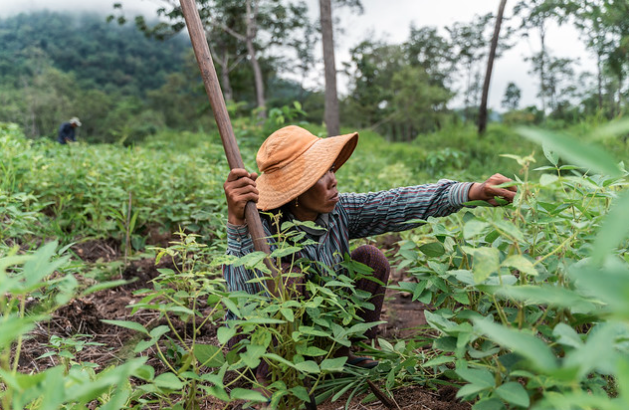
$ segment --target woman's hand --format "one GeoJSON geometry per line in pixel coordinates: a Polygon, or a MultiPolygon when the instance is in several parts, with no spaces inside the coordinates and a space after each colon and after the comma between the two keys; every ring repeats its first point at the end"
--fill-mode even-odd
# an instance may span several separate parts
{"type": "Polygon", "coordinates": [[[258,176],[256,173],[248,173],[245,169],[238,168],[231,170],[224,185],[224,189],[228,205],[228,222],[234,225],[245,225],[245,207],[248,201],[258,202],[259,196],[255,181],[258,176]]]}
{"type": "Polygon", "coordinates": [[[469,201],[478,200],[482,200],[487,202],[494,206],[498,206],[498,204],[494,198],[498,197],[502,198],[511,203],[517,192],[517,186],[512,186],[500,188],[496,186],[513,181],[511,179],[497,173],[492,176],[482,183],[474,183],[469,192],[469,201]]]}

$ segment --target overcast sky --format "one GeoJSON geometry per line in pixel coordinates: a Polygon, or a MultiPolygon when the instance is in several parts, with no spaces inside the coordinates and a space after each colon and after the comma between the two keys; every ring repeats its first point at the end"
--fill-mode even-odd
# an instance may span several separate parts
{"type": "MultiPolygon", "coordinates": [[[[362,0],[365,12],[361,15],[352,14],[346,10],[335,10],[335,17],[340,18],[345,34],[334,39],[337,45],[337,68],[341,67],[343,62],[349,60],[349,49],[368,36],[384,40],[390,43],[400,43],[407,40],[410,30],[410,25],[414,22],[417,27],[426,26],[435,26],[441,29],[456,22],[468,22],[477,14],[496,13],[500,0],[362,0]]],[[[531,105],[538,102],[535,96],[537,89],[536,79],[529,75],[530,63],[523,60],[534,52],[540,51],[534,34],[527,40],[518,40],[516,47],[506,52],[494,65],[489,102],[490,107],[500,110],[500,101],[509,82],[515,82],[522,90],[521,106],[531,105]]],[[[122,2],[128,16],[133,17],[137,12],[152,15],[161,2],[158,0],[0,0],[0,17],[4,17],[24,11],[48,10],[111,12],[113,3],[122,2]]],[[[570,26],[550,27],[547,37],[549,47],[556,57],[580,58],[580,63],[576,68],[578,72],[585,70],[594,71],[594,64],[592,58],[585,50],[575,30],[570,26]]],[[[311,16],[315,19],[319,15],[318,0],[306,0],[311,9],[311,16]]],[[[339,93],[347,93],[346,80],[341,76],[339,80],[339,93]]],[[[510,0],[507,6],[506,16],[510,16],[514,1],[510,0]]],[[[317,53],[321,55],[319,42],[317,53]]]]}

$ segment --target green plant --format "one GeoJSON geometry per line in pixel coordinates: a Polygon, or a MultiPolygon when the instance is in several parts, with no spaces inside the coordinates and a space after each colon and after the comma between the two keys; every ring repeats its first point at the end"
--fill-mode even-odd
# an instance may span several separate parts
{"type": "MultiPolygon", "coordinates": [[[[147,378],[149,374],[144,358],[132,359],[116,367],[112,366],[97,375],[89,365],[71,366],[69,362],[40,372],[18,373],[18,365],[25,335],[32,330],[37,322],[45,321],[52,311],[68,302],[75,294],[77,283],[73,275],[61,275],[53,277],[53,273],[63,268],[69,257],[56,257],[57,242],[50,242],[32,254],[17,256],[15,247],[6,257],[0,258],[0,321],[2,328],[0,335],[0,402],[4,409],[41,408],[58,408],[62,406],[74,409],[84,408],[87,403],[93,400],[100,400],[104,408],[121,407],[132,394],[128,380],[132,376],[147,378]],[[26,301],[28,297],[45,300],[51,296],[53,302],[40,305],[32,312],[27,312],[26,301]],[[56,284],[55,290],[48,296],[48,289],[56,284]]],[[[59,354],[69,352],[68,348],[79,349],[81,341],[53,339],[50,344],[58,344],[59,354]]],[[[83,295],[118,284],[105,283],[97,285],[84,291],[83,295]]],[[[66,353],[61,356],[70,359],[66,353]]]]}
{"type": "Polygon", "coordinates": [[[399,256],[419,283],[401,283],[397,289],[412,293],[413,298],[433,305],[435,310],[425,312],[428,323],[441,334],[432,344],[444,359],[438,368],[466,384],[458,392],[458,397],[475,401],[475,410],[509,408],[558,409],[623,408],[627,402],[621,390],[617,397],[609,395],[625,377],[626,338],[629,332],[623,319],[626,315],[626,303],[620,295],[629,285],[629,265],[627,259],[626,225],[622,223],[629,207],[626,191],[626,171],[619,169],[604,151],[559,135],[540,131],[521,131],[526,136],[544,143],[544,153],[551,166],[538,168],[553,174],[542,174],[537,182],[529,179],[529,170],[534,158],[510,155],[523,169],[524,179],[516,181],[520,193],[511,208],[488,210],[482,207],[454,215],[446,221],[428,220],[429,233],[409,235],[411,240],[402,245],[399,256]],[[559,165],[558,154],[585,167],[609,174],[579,174],[576,166],[559,165]]]}
{"type": "Polygon", "coordinates": [[[67,374],[72,366],[77,365],[83,367],[95,368],[99,366],[97,364],[85,362],[81,363],[75,361],[75,354],[83,350],[84,347],[89,346],[103,346],[103,343],[91,342],[82,339],[93,337],[94,336],[78,334],[68,338],[62,338],[53,334],[49,341],[49,347],[55,350],[53,351],[49,351],[38,358],[42,358],[55,356],[59,358],[63,367],[65,368],[67,374]]]}

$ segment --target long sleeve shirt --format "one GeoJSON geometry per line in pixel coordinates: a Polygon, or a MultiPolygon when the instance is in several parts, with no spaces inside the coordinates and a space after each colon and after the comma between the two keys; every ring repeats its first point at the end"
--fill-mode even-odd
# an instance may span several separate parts
{"type": "Polygon", "coordinates": [[[57,141],[61,144],[66,144],[66,140],[69,140],[74,142],[76,141],[75,136],[76,135],[74,127],[72,126],[70,122],[66,122],[61,124],[60,128],[59,128],[57,141]]]}
{"type": "MultiPolygon", "coordinates": [[[[320,232],[306,231],[306,237],[314,242],[304,247],[299,256],[322,263],[332,268],[343,260],[343,255],[350,252],[349,240],[372,236],[390,232],[398,232],[417,227],[420,223],[405,223],[415,219],[425,220],[429,217],[446,216],[461,209],[467,200],[472,183],[461,183],[444,179],[433,184],[405,187],[372,193],[357,194],[353,193],[339,195],[339,201],[332,212],[321,216],[316,222],[324,228],[320,232]]],[[[243,291],[254,295],[264,290],[259,282],[247,283],[261,273],[240,266],[224,265],[223,272],[229,292],[243,291]]],[[[228,246],[226,254],[241,257],[253,251],[253,242],[246,225],[240,226],[228,224],[227,229],[228,246]]],[[[263,227],[268,237],[271,229],[263,218],[263,227]]],[[[233,315],[228,314],[228,319],[234,319],[233,315]]]]}

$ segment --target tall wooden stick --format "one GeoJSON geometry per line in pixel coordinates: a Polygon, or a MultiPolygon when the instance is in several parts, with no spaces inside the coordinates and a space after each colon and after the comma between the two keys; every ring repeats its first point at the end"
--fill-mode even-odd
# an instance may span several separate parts
{"type": "MultiPolygon", "coordinates": [[[[206,38],[204,29],[194,0],[180,0],[180,2],[194,51],[201,73],[204,84],[214,115],[230,169],[245,167],[236,141],[216,72],[206,38]]],[[[255,250],[270,253],[270,249],[265,239],[265,233],[255,203],[248,202],[245,209],[245,216],[249,231],[252,237],[255,250]]]]}
{"type": "MultiPolygon", "coordinates": [[[[238,148],[224,100],[202,24],[196,7],[195,0],[180,0],[180,2],[195,54],[201,73],[219,131],[230,168],[245,168],[238,148]]],[[[265,239],[265,235],[257,208],[253,202],[248,202],[245,211],[245,216],[252,239],[256,250],[270,254],[270,249],[265,239]]],[[[283,289],[282,280],[277,280],[277,289],[274,280],[268,280],[267,284],[270,292],[275,295],[283,289]]],[[[306,402],[306,409],[311,410],[316,410],[316,402],[313,395],[310,395],[310,402],[306,402]]],[[[265,262],[275,277],[279,272],[278,270],[267,257],[265,262]]]]}

